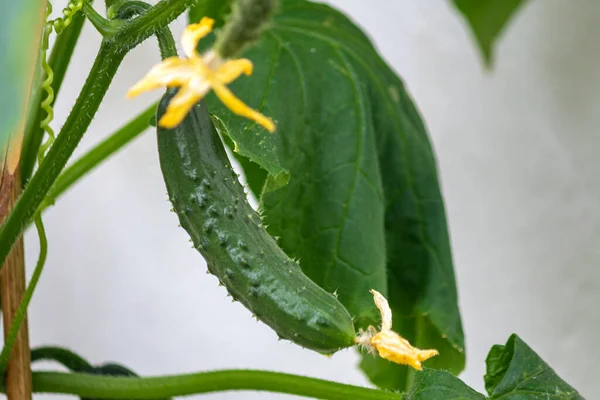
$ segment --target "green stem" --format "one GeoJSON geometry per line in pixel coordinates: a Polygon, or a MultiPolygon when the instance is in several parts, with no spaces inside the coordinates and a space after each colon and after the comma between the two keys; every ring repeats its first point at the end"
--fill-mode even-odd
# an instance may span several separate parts
{"type": "Polygon", "coordinates": [[[135,16],[139,15],[148,10],[153,6],[145,2],[137,0],[120,0],[119,2],[115,3],[107,10],[107,14],[109,19],[115,19],[128,20],[135,16]]]}
{"type": "Polygon", "coordinates": [[[227,370],[149,378],[114,377],[74,373],[76,374],[53,372],[32,372],[33,392],[70,394],[90,398],[121,399],[151,399],[235,390],[246,390],[267,391],[330,400],[402,400],[401,394],[343,384],[324,380],[282,373],[251,370],[227,370]]]}
{"type": "Polygon", "coordinates": [[[268,23],[278,4],[278,0],[235,0],[232,6],[232,11],[221,31],[219,33],[214,47],[217,53],[223,58],[230,58],[241,52],[245,47],[255,41],[268,23]]]}
{"type": "Polygon", "coordinates": [[[110,37],[115,34],[118,30],[118,24],[103,17],[94,9],[92,5],[84,1],[82,11],[87,17],[101,35],[106,38],[110,37]]]}
{"type": "Polygon", "coordinates": [[[178,16],[187,9],[189,5],[198,0],[162,0],[140,16],[124,23],[116,34],[110,40],[123,49],[128,50],[136,46],[151,35],[156,33],[167,25],[178,16]]]}
{"type": "Polygon", "coordinates": [[[47,194],[47,198],[40,207],[40,212],[47,208],[50,204],[83,176],[102,162],[108,158],[143,132],[149,125],[150,118],[155,114],[157,104],[153,104],[134,119],[118,130],[64,170],[58,178],[55,184],[47,194]]]}
{"type": "Polygon", "coordinates": [[[43,223],[40,214],[36,214],[34,218],[35,224],[38,232],[40,245],[40,251],[37,263],[33,274],[29,284],[20,302],[9,330],[9,332],[5,339],[5,343],[0,356],[0,376],[2,376],[6,370],[10,356],[22,324],[26,316],[28,306],[38,283],[46,260],[47,252],[47,240],[43,223]]]}
{"type": "Polygon", "coordinates": [[[31,350],[31,362],[42,361],[54,361],[62,365],[69,370],[76,372],[82,372],[91,370],[92,366],[84,358],[69,350],[64,348],[52,346],[43,346],[31,350]]]}
{"type": "MultiPolygon", "coordinates": [[[[113,4],[107,13],[111,14],[111,18],[114,20],[129,20],[134,17],[145,13],[153,7],[149,4],[142,1],[134,0],[125,0],[121,2],[113,4]]],[[[156,34],[158,41],[160,53],[163,60],[169,57],[177,56],[177,50],[170,28],[166,27],[157,31],[156,34]]]]}
{"type": "Polygon", "coordinates": [[[40,205],[46,194],[52,186],[87,129],[101,102],[125,54],[106,42],[103,42],[94,64],[75,104],[54,144],[50,149],[38,170],[31,180],[0,229],[0,264],[1,266],[17,238],[29,222],[40,205]]]}
{"type": "MultiPolygon", "coordinates": [[[[48,63],[54,73],[52,85],[55,96],[55,102],[62,85],[66,72],[85,21],[85,16],[79,13],[74,16],[70,25],[57,37],[50,56],[48,63]]],[[[24,135],[20,165],[21,167],[21,178],[22,182],[27,182],[31,176],[36,162],[38,151],[43,139],[44,133],[40,126],[45,114],[40,106],[41,95],[42,91],[39,91],[39,95],[36,101],[32,102],[30,106],[35,108],[33,116],[28,122],[24,135]]]]}

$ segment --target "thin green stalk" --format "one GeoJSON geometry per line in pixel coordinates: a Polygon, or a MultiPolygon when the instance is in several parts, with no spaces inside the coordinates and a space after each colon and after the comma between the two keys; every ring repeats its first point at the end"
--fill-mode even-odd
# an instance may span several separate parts
{"type": "Polygon", "coordinates": [[[92,365],[85,360],[84,358],[69,350],[64,348],[52,346],[43,346],[31,350],[31,362],[42,361],[54,361],[62,365],[69,370],[76,372],[82,372],[92,370],[92,365]]]}
{"type": "Polygon", "coordinates": [[[169,397],[237,390],[267,391],[330,400],[402,400],[402,394],[354,386],[313,378],[274,372],[250,370],[227,370],[148,378],[114,377],[74,373],[32,372],[33,391],[39,393],[55,393],[76,395],[80,397],[114,399],[158,399],[169,397]]]}
{"type": "Polygon", "coordinates": [[[64,170],[58,178],[55,184],[50,190],[47,195],[48,202],[45,200],[40,207],[40,212],[42,211],[83,176],[102,162],[108,158],[143,132],[149,125],[150,118],[155,114],[157,104],[153,104],[134,119],[118,130],[64,170]]]}
{"type": "MultiPolygon", "coordinates": [[[[54,103],[60,90],[78,39],[85,21],[85,16],[79,13],[73,17],[72,22],[61,35],[57,36],[48,63],[54,73],[52,85],[55,96],[54,103]]],[[[44,132],[41,128],[41,122],[45,115],[40,106],[41,94],[40,90],[37,100],[31,103],[30,107],[35,107],[35,114],[28,122],[24,136],[20,163],[21,169],[21,178],[22,182],[27,182],[31,176],[34,168],[39,148],[43,139],[44,132]]]]}
{"type": "Polygon", "coordinates": [[[40,278],[47,256],[47,240],[43,223],[39,212],[34,218],[35,224],[38,232],[40,245],[40,251],[37,263],[31,279],[21,300],[5,340],[4,346],[0,355],[0,377],[4,374],[8,365],[9,359],[20,329],[23,322],[26,316],[27,309],[40,278]]]}

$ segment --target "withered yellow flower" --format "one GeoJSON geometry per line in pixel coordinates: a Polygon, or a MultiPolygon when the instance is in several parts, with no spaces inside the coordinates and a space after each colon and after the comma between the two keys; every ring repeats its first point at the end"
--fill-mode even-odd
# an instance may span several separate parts
{"type": "Polygon", "coordinates": [[[180,87],[179,91],[169,104],[165,113],[158,123],[161,127],[172,128],[181,123],[192,107],[212,89],[221,101],[233,112],[256,122],[272,133],[276,129],[272,120],[249,107],[234,95],[226,86],[242,74],[251,75],[253,70],[253,63],[247,59],[224,60],[214,51],[210,50],[201,55],[196,52],[197,42],[212,31],[214,20],[205,16],[199,23],[189,25],[182,34],[182,47],[187,58],[170,57],[151,69],[146,76],[130,89],[127,95],[131,98],[143,92],[163,87],[180,87]]]}
{"type": "Polygon", "coordinates": [[[380,312],[382,321],[381,329],[378,333],[375,327],[371,326],[365,332],[361,332],[357,339],[358,344],[362,346],[374,354],[376,350],[380,357],[399,364],[406,364],[417,370],[422,370],[421,362],[439,354],[437,350],[421,350],[412,346],[408,341],[392,330],[392,313],[386,298],[375,290],[370,290],[374,297],[374,301],[380,312]]]}

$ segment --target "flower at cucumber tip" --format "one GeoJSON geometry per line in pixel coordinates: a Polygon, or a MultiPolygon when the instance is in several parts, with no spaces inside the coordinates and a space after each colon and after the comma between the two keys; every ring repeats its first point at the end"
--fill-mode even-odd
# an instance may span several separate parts
{"type": "Polygon", "coordinates": [[[408,365],[417,370],[422,370],[422,362],[430,358],[439,354],[437,350],[421,350],[412,346],[408,341],[392,330],[392,313],[386,298],[375,290],[370,290],[374,297],[374,301],[381,314],[381,329],[378,333],[376,328],[371,326],[365,331],[360,331],[356,340],[357,344],[373,354],[378,353],[380,357],[395,363],[408,365]]]}

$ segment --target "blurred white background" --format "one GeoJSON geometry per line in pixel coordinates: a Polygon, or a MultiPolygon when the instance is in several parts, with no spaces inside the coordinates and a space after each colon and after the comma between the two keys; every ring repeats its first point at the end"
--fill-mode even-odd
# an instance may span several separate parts
{"type": "MultiPolygon", "coordinates": [[[[437,153],[449,218],[464,326],[467,337],[468,367],[461,377],[473,387],[483,392],[484,359],[491,345],[505,342],[512,331],[518,333],[563,377],[590,399],[600,395],[597,336],[600,325],[600,201],[599,159],[600,127],[600,1],[531,0],[518,14],[498,46],[494,71],[485,71],[466,25],[446,0],[330,0],[364,27],[396,71],[403,77],[430,130],[437,153]]],[[[213,276],[205,275],[205,262],[189,245],[185,232],[177,227],[176,216],[171,212],[158,164],[154,133],[150,130],[66,194],[45,216],[50,245],[48,262],[30,311],[31,345],[54,344],[70,347],[96,363],[111,360],[127,365],[142,375],[166,374],[224,368],[256,368],[291,372],[361,385],[369,384],[356,367],[357,358],[353,351],[345,351],[329,359],[276,340],[276,336],[238,304],[231,304],[213,276]]],[[[159,60],[156,42],[150,39],[127,57],[76,156],[84,152],[158,97],[159,92],[127,101],[124,92],[159,60]]],[[[100,36],[87,24],[56,107],[55,126],[59,128],[75,99],[97,51],[100,36]]],[[[202,398],[235,399],[290,398],[285,396],[241,392],[209,395],[202,398]]],[[[26,234],[27,263],[32,266],[37,258],[37,239],[34,230],[26,234]]],[[[185,24],[181,17],[173,28],[177,37],[185,24]]]]}

